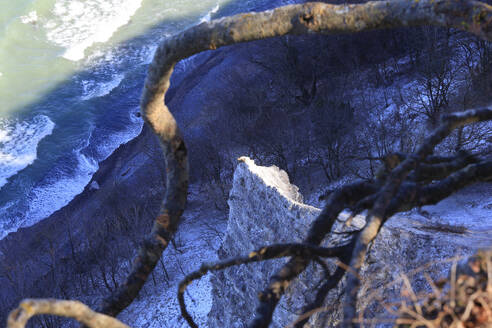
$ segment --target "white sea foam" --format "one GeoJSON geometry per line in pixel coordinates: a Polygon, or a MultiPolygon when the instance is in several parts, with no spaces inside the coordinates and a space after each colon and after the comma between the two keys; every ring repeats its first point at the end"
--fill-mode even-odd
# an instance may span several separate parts
{"type": "Polygon", "coordinates": [[[211,19],[212,14],[216,14],[220,7],[218,2],[214,8],[213,8],[205,15],[200,19],[200,23],[207,22],[209,22],[211,19]]]}
{"type": "MultiPolygon", "coordinates": [[[[52,175],[45,183],[30,190],[28,198],[28,209],[19,216],[16,216],[15,220],[11,222],[0,222],[0,239],[10,232],[15,231],[19,228],[33,225],[47,217],[68,204],[74,197],[81,193],[99,167],[98,162],[94,159],[86,155],[82,154],[82,150],[89,145],[91,138],[90,133],[85,142],[80,148],[73,151],[73,155],[77,160],[77,166],[75,170],[75,174],[67,174],[61,171],[52,175]]],[[[103,142],[97,145],[98,151],[103,157],[98,160],[103,160],[110,156],[116,147],[133,139],[140,133],[143,126],[143,120],[135,115],[139,108],[135,108],[133,112],[129,113],[132,124],[127,130],[112,134],[106,137],[103,142]]],[[[9,213],[12,208],[19,207],[19,203],[15,201],[7,204],[0,209],[0,214],[9,213]]],[[[9,138],[8,134],[2,133],[0,136],[0,144],[9,138]]]]}
{"type": "Polygon", "coordinates": [[[25,15],[20,17],[22,23],[25,24],[36,24],[38,20],[37,12],[36,11],[32,11],[25,15]]]}
{"type": "Polygon", "coordinates": [[[7,179],[34,162],[37,156],[37,147],[40,141],[46,136],[51,134],[55,125],[47,116],[39,115],[28,121],[6,120],[0,120],[0,188],[7,183],[7,179]]]}
{"type": "MultiPolygon", "coordinates": [[[[77,174],[74,176],[65,176],[54,178],[52,183],[37,187],[31,190],[28,197],[29,198],[27,211],[22,213],[18,212],[14,217],[10,216],[10,220],[5,220],[0,221],[0,240],[4,238],[8,233],[16,231],[22,227],[27,227],[35,224],[69,203],[76,195],[80,194],[91,179],[92,175],[97,171],[98,167],[97,162],[79,153],[77,153],[78,164],[77,165],[77,174]]],[[[21,205],[18,201],[12,201],[0,208],[0,213],[6,218],[8,213],[21,205]]]]}
{"type": "Polygon", "coordinates": [[[95,43],[104,42],[108,41],[115,32],[122,26],[128,23],[132,17],[142,4],[142,0],[57,0],[52,11],[56,17],[43,25],[47,30],[47,38],[53,43],[66,49],[63,55],[67,60],[77,61],[84,58],[84,51],[95,43]]]}
{"type": "Polygon", "coordinates": [[[100,141],[97,145],[97,152],[103,157],[99,160],[104,160],[110,156],[119,146],[126,143],[130,141],[136,137],[141,133],[143,126],[143,120],[141,117],[137,117],[136,113],[140,112],[138,107],[129,113],[132,124],[126,130],[114,133],[104,138],[104,141],[100,141]]]}
{"type": "Polygon", "coordinates": [[[29,202],[29,208],[24,217],[24,222],[20,223],[23,226],[30,226],[42,220],[69,203],[74,197],[82,192],[91,179],[93,174],[98,170],[98,163],[94,160],[80,153],[80,151],[74,151],[77,158],[77,162],[76,174],[73,176],[54,177],[53,182],[33,189],[30,193],[32,197],[29,202]]]}
{"type": "Polygon", "coordinates": [[[101,97],[107,95],[114,89],[118,87],[124,78],[124,74],[116,74],[112,80],[107,82],[101,83],[97,83],[93,81],[88,81],[86,80],[82,81],[83,95],[81,98],[83,100],[87,100],[92,98],[101,97]]]}
{"type": "MultiPolygon", "coordinates": [[[[157,45],[152,45],[147,47],[146,47],[144,52],[141,55],[142,62],[145,64],[150,64],[152,61],[155,53],[158,47],[157,45]]],[[[167,38],[170,35],[166,35],[167,38]]]]}
{"type": "Polygon", "coordinates": [[[85,58],[85,63],[83,63],[89,67],[96,68],[104,65],[110,63],[116,64],[122,59],[115,54],[115,50],[116,49],[113,48],[109,49],[98,49],[94,51],[85,58]]]}

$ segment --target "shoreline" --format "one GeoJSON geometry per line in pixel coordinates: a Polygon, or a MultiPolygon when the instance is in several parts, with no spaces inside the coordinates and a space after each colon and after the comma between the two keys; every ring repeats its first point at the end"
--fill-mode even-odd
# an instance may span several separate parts
{"type": "MultiPolygon", "coordinates": [[[[148,127],[144,126],[140,134],[126,143],[122,144],[107,158],[99,163],[99,168],[94,174],[89,182],[81,193],[77,195],[66,205],[53,213],[49,216],[33,225],[26,227],[21,227],[14,232],[7,234],[0,242],[2,243],[20,239],[16,235],[29,235],[37,230],[49,226],[53,226],[62,223],[67,224],[61,219],[82,211],[82,207],[87,207],[88,203],[99,203],[96,200],[101,192],[109,192],[118,184],[118,180],[117,176],[119,171],[127,169],[133,169],[137,171],[142,167],[136,167],[127,168],[124,161],[138,155],[139,151],[153,135],[150,131],[148,127]],[[92,187],[93,182],[97,182],[99,186],[97,190],[92,187]]],[[[78,218],[86,217],[88,209],[85,209],[86,214],[78,218]]],[[[126,179],[131,178],[127,173],[126,179]]]]}

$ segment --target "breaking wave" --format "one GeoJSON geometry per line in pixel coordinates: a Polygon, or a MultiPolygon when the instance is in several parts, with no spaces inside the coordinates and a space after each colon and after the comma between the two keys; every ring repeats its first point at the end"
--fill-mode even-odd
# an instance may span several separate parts
{"type": "Polygon", "coordinates": [[[34,162],[37,157],[37,146],[42,139],[51,134],[55,125],[47,116],[39,115],[30,120],[24,121],[0,119],[0,188],[7,183],[7,179],[34,162]]]}
{"type": "Polygon", "coordinates": [[[142,0],[57,0],[52,12],[56,17],[43,24],[47,31],[47,38],[56,45],[66,48],[62,56],[68,60],[77,61],[83,59],[85,50],[94,44],[108,41],[115,32],[122,26],[126,25],[142,4],[142,0]]]}

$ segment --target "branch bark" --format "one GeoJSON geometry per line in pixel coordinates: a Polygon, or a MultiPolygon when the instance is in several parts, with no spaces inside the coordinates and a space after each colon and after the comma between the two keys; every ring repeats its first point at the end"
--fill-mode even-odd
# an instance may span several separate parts
{"type": "MultiPolygon", "coordinates": [[[[179,224],[180,218],[185,208],[188,185],[188,169],[187,150],[181,133],[174,118],[165,103],[165,95],[169,87],[174,66],[179,61],[200,52],[238,43],[291,34],[296,35],[311,33],[352,33],[376,29],[423,25],[433,25],[456,28],[470,32],[486,40],[492,41],[492,6],[476,1],[456,0],[387,0],[354,5],[334,5],[322,3],[310,3],[287,6],[264,12],[243,14],[203,23],[167,39],[160,44],[150,65],[141,100],[141,109],[144,119],[159,139],[165,156],[166,168],[166,193],[162,208],[154,223],[151,233],[141,246],[129,276],[111,296],[103,301],[101,312],[114,316],[127,307],[136,297],[167,246],[179,224]]],[[[282,293],[283,289],[272,298],[262,300],[257,327],[265,327],[271,318],[271,313],[282,293]]],[[[281,274],[286,282],[292,279],[291,273],[302,271],[306,265],[306,261],[295,257],[289,264],[290,268],[281,274]]],[[[330,223],[333,218],[330,213],[325,212],[322,216],[330,219],[318,222],[325,231],[329,231],[330,223]]],[[[320,233],[314,240],[319,239],[320,233]]]]}
{"type": "MultiPolygon", "coordinates": [[[[359,200],[378,191],[379,187],[379,183],[375,182],[357,182],[336,191],[331,194],[324,209],[312,224],[307,237],[304,243],[315,245],[319,245],[325,237],[331,230],[340,212],[356,203],[359,200]]],[[[273,313],[280,299],[293,280],[306,269],[313,257],[293,257],[290,261],[281,268],[276,274],[271,277],[269,284],[259,295],[260,303],[256,309],[256,317],[249,327],[268,327],[272,319],[273,313]]],[[[332,280],[338,278],[331,276],[332,280]]]]}
{"type": "MultiPolygon", "coordinates": [[[[366,219],[367,224],[361,232],[356,242],[350,263],[353,270],[358,273],[361,268],[365,258],[369,244],[373,241],[382,225],[391,214],[387,210],[392,200],[398,192],[402,183],[411,171],[415,169],[420,162],[424,162],[426,157],[431,155],[436,145],[451,133],[455,128],[476,122],[492,120],[492,109],[485,108],[477,110],[471,110],[459,113],[450,114],[444,118],[442,124],[427,138],[423,142],[414,155],[409,156],[392,171],[366,219]]],[[[358,325],[355,321],[357,294],[360,286],[360,282],[357,276],[353,274],[348,276],[346,290],[346,299],[344,309],[344,314],[345,326],[354,327],[358,325]]],[[[453,174],[450,178],[453,180],[453,174]]]]}
{"type": "Polygon", "coordinates": [[[11,312],[8,318],[7,324],[7,328],[24,328],[27,323],[32,316],[47,314],[72,318],[85,325],[91,328],[129,328],[129,327],[113,317],[92,311],[89,307],[82,303],[77,301],[71,301],[51,299],[26,299],[20,303],[19,307],[11,312]]]}
{"type": "MultiPolygon", "coordinates": [[[[353,242],[346,245],[327,248],[306,244],[277,244],[263,247],[255,251],[253,251],[247,256],[241,256],[216,263],[210,264],[202,264],[200,269],[186,276],[180,283],[178,290],[178,299],[180,306],[181,313],[191,328],[199,328],[196,324],[186,308],[184,297],[185,290],[193,281],[199,279],[205,275],[210,271],[222,270],[232,266],[256,262],[285,257],[305,258],[322,257],[345,257],[352,252],[353,242]]],[[[277,284],[276,289],[284,287],[277,284]]]]}
{"type": "Polygon", "coordinates": [[[409,1],[405,0],[387,0],[355,5],[333,5],[322,3],[310,3],[287,6],[264,12],[241,14],[203,23],[167,39],[159,45],[149,68],[141,100],[141,110],[145,121],[159,138],[165,156],[167,177],[166,182],[166,195],[160,214],[156,219],[151,234],[142,245],[129,276],[116,292],[103,302],[102,312],[110,315],[115,316],[130,304],[137,295],[155,266],[178,226],[181,215],[185,208],[188,185],[188,168],[187,151],[183,138],[175,120],[165,103],[165,95],[170,85],[170,80],[175,64],[179,61],[200,52],[238,43],[291,34],[322,33],[351,33],[375,29],[420,25],[435,25],[466,30],[492,42],[492,7],[476,1],[430,0],[409,1]]]}

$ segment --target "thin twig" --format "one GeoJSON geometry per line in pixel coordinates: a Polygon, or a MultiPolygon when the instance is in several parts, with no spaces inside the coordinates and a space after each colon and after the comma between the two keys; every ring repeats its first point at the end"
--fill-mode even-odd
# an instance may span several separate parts
{"type": "Polygon", "coordinates": [[[277,244],[264,247],[252,252],[247,256],[241,256],[211,264],[202,264],[200,269],[187,275],[180,283],[178,289],[178,299],[182,315],[192,328],[198,327],[187,310],[184,298],[184,294],[188,286],[195,280],[199,279],[205,275],[210,271],[222,270],[229,267],[244,264],[292,256],[305,258],[322,257],[337,257],[351,252],[352,244],[342,246],[327,248],[312,245],[291,243],[289,244],[277,244]]]}

